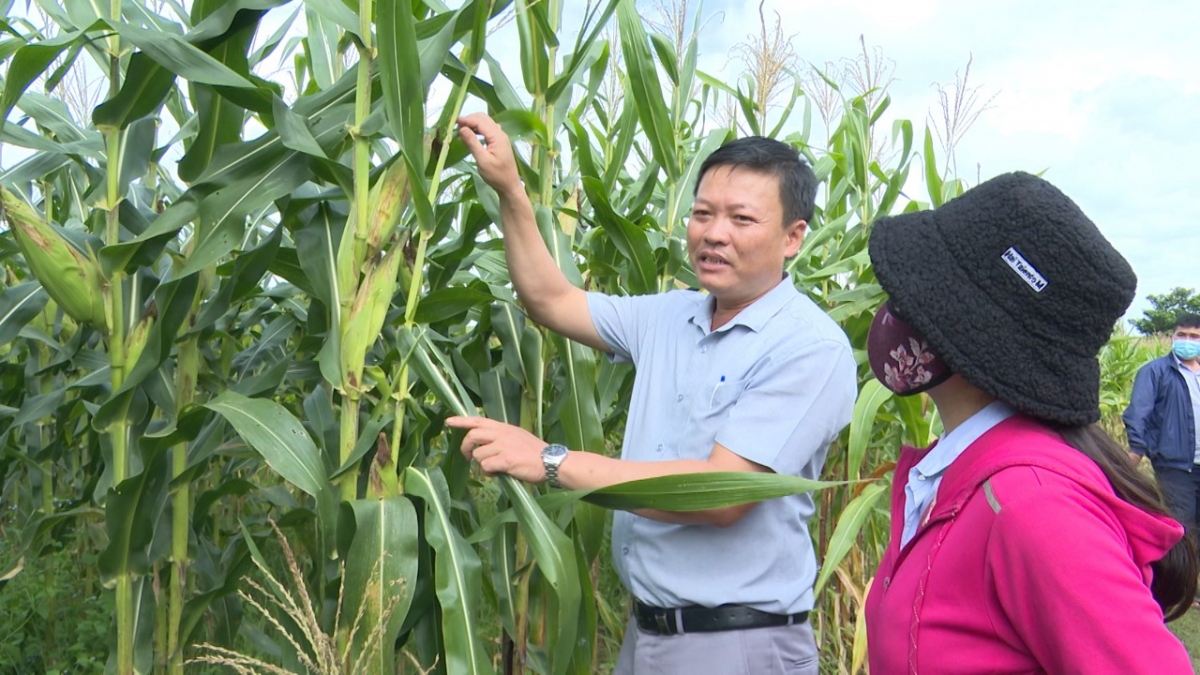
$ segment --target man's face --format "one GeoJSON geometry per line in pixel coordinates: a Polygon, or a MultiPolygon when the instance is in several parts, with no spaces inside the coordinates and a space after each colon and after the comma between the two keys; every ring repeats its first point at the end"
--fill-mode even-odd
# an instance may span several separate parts
{"type": "Polygon", "coordinates": [[[1173,339],[1200,342],[1200,327],[1187,327],[1181,326],[1176,328],[1173,334],[1173,339]]]}
{"type": "Polygon", "coordinates": [[[778,177],[739,167],[716,166],[709,170],[700,181],[687,230],[689,257],[700,285],[716,298],[719,309],[740,309],[762,296],[779,283],[785,259],[796,254],[803,240],[806,224],[803,219],[784,225],[778,177]]]}

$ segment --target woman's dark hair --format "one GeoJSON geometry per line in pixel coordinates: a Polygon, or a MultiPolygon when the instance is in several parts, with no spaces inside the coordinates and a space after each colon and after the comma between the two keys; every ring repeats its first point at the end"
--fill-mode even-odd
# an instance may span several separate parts
{"type": "MultiPolygon", "coordinates": [[[[1096,424],[1086,426],[1058,427],[1058,431],[1067,443],[1095,462],[1107,477],[1115,492],[1121,499],[1150,513],[1170,516],[1154,483],[1131,462],[1127,451],[1096,424]]],[[[1171,621],[1185,615],[1194,600],[1200,566],[1193,532],[1189,532],[1170,549],[1162,559],[1152,563],[1153,577],[1151,588],[1153,596],[1163,610],[1166,621],[1171,621]]]]}

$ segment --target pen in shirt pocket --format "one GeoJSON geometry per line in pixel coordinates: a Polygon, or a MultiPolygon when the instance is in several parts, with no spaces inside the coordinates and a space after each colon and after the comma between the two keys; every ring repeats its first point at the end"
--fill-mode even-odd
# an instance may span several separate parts
{"type": "Polygon", "coordinates": [[[712,394],[710,398],[710,409],[714,406],[715,402],[715,398],[717,394],[726,381],[726,377],[722,375],[718,383],[714,388],[712,394]]]}

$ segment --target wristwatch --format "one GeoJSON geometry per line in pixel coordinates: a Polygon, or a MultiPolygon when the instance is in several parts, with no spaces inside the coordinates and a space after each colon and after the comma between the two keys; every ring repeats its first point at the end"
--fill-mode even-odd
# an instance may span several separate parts
{"type": "Polygon", "coordinates": [[[558,470],[563,461],[567,458],[569,450],[566,446],[559,444],[550,444],[543,449],[541,454],[547,482],[553,487],[558,488],[562,487],[558,479],[558,470]]]}

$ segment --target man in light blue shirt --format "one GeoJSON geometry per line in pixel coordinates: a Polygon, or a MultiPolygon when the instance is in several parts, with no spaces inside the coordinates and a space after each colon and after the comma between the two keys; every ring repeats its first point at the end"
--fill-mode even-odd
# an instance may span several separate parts
{"type": "MultiPolygon", "coordinates": [[[[689,258],[704,293],[679,290],[652,296],[618,297],[587,293],[569,283],[550,255],[535,225],[532,209],[520,183],[509,141],[489,117],[476,114],[460,120],[460,133],[483,177],[499,194],[506,255],[515,288],[532,319],[569,338],[635,364],[636,374],[621,459],[549,445],[516,427],[480,418],[449,418],[447,425],[469,429],[461,450],[487,471],[581,490],[663,475],[719,471],[774,472],[817,478],[830,443],[849,421],[856,392],[856,367],[845,334],[784,275],[784,261],[797,253],[812,213],[817,181],[793,148],[766,138],[743,139],[724,145],[701,165],[687,237],[689,258]]],[[[817,674],[817,652],[807,614],[812,607],[816,562],[806,524],[815,507],[809,495],[701,512],[640,511],[614,514],[613,553],[617,571],[636,601],[616,673],[817,674]]]]}

